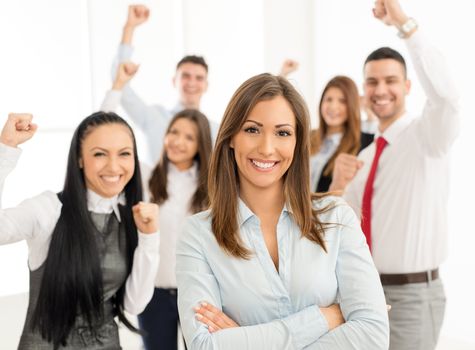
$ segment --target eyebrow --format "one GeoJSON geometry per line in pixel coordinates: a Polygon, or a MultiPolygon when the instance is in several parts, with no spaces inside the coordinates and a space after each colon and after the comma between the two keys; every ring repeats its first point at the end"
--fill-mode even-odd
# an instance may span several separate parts
{"type": "MultiPolygon", "coordinates": [[[[109,152],[109,150],[101,147],[96,146],[96,147],[91,148],[90,151],[99,150],[106,152],[109,152]]],[[[129,150],[133,150],[133,147],[127,147],[129,146],[125,147],[119,150],[120,151],[129,150]]]]}
{"type": "MultiPolygon", "coordinates": [[[[275,128],[279,128],[281,127],[288,126],[292,128],[294,128],[294,126],[290,124],[279,124],[275,125],[275,128]]],[[[263,124],[253,120],[249,119],[248,119],[244,122],[252,122],[256,124],[260,127],[264,126],[263,125],[263,124]]]]}

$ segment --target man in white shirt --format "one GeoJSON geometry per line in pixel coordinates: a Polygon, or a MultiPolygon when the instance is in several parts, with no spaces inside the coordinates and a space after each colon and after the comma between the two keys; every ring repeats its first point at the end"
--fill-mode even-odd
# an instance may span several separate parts
{"type": "Polygon", "coordinates": [[[391,332],[389,349],[435,349],[443,319],[445,307],[445,295],[438,268],[447,256],[447,213],[449,173],[449,152],[459,130],[458,107],[458,97],[439,52],[429,45],[418,29],[415,21],[404,13],[397,0],[378,0],[373,11],[376,18],[399,29],[399,36],[405,41],[420,82],[428,99],[420,117],[413,117],[406,113],[405,98],[410,89],[410,82],[407,78],[405,62],[400,54],[389,48],[378,49],[369,55],[364,66],[364,91],[367,102],[379,121],[379,130],[372,145],[361,152],[358,158],[345,154],[339,156],[336,162],[331,190],[344,190],[344,197],[362,218],[362,225],[384,288],[387,303],[393,306],[389,314],[391,332]]]}
{"type": "MultiPolygon", "coordinates": [[[[130,86],[129,82],[137,72],[138,66],[130,61],[133,53],[132,40],[136,28],[147,21],[149,16],[149,9],[143,5],[129,5],[128,17],[123,29],[122,39],[113,68],[114,80],[112,88],[107,93],[100,109],[104,111],[115,111],[120,103],[132,120],[143,132],[146,137],[152,164],[156,164],[161,155],[165,132],[172,117],[183,109],[200,109],[201,100],[208,87],[208,66],[203,57],[192,55],[185,56],[178,62],[175,75],[173,79],[173,85],[177,90],[179,98],[174,108],[170,110],[161,105],[146,105],[130,86]]],[[[209,121],[213,137],[217,134],[218,126],[217,122],[209,121]]]]}

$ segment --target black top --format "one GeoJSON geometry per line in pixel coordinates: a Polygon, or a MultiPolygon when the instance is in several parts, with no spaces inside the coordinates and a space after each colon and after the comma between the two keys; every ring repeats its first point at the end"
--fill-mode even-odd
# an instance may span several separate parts
{"type": "MultiPolygon", "coordinates": [[[[326,192],[328,191],[332,181],[332,176],[331,174],[327,176],[323,175],[328,165],[328,162],[323,169],[322,174],[318,182],[317,187],[315,192],[326,192]]],[[[366,132],[361,132],[360,143],[361,145],[358,153],[368,146],[372,143],[374,138],[374,134],[364,133],[366,132]]]]}

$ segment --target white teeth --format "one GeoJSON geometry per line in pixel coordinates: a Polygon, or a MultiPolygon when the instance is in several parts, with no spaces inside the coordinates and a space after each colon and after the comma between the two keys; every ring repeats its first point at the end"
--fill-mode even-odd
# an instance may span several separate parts
{"type": "Polygon", "coordinates": [[[118,176],[102,176],[102,179],[107,182],[114,183],[119,181],[120,177],[120,175],[116,175],[118,176]]]}
{"type": "Polygon", "coordinates": [[[379,105],[386,105],[390,103],[390,101],[388,100],[379,100],[374,102],[376,103],[374,104],[379,105]]]}
{"type": "Polygon", "coordinates": [[[253,164],[260,168],[265,169],[267,169],[272,167],[277,163],[273,162],[269,163],[270,162],[260,162],[253,160],[252,159],[253,164]]]}

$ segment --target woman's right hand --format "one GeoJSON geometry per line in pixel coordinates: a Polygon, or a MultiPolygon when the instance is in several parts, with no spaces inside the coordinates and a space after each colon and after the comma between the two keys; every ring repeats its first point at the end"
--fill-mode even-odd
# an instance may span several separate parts
{"type": "Polygon", "coordinates": [[[32,138],[37,129],[37,125],[32,123],[33,115],[26,113],[10,113],[6,122],[1,132],[0,137],[0,142],[8,146],[15,147],[23,143],[32,138]]]}
{"type": "Polygon", "coordinates": [[[345,323],[345,320],[341,311],[339,304],[333,304],[328,307],[324,308],[320,308],[320,310],[323,314],[327,321],[329,327],[329,331],[345,323]]]}

